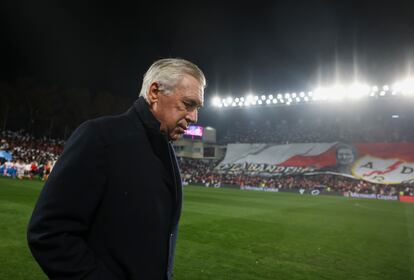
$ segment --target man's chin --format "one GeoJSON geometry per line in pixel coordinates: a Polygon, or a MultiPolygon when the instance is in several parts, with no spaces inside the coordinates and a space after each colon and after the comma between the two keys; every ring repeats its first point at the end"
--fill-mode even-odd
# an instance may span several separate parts
{"type": "Polygon", "coordinates": [[[179,139],[180,135],[181,134],[178,134],[174,133],[170,135],[169,138],[170,141],[175,141],[179,139]]]}
{"type": "Polygon", "coordinates": [[[185,130],[181,128],[177,128],[169,134],[169,140],[174,141],[178,140],[182,134],[183,135],[185,132],[185,130]]]}

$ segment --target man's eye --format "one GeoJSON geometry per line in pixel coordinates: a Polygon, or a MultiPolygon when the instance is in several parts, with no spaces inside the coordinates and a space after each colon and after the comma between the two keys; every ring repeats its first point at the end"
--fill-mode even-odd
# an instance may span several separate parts
{"type": "Polygon", "coordinates": [[[192,103],[187,102],[183,102],[187,110],[191,110],[198,109],[198,106],[192,103]]]}

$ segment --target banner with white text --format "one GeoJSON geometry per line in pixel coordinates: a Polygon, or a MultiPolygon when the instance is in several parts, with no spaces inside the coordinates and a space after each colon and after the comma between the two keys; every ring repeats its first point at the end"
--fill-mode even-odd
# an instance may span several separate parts
{"type": "Polygon", "coordinates": [[[414,143],[350,143],[334,142],[330,143],[312,143],[277,145],[273,144],[228,144],[224,160],[215,168],[215,172],[237,175],[279,176],[290,175],[308,175],[322,173],[333,174],[356,178],[375,183],[386,184],[399,184],[403,183],[414,184],[414,143]]]}

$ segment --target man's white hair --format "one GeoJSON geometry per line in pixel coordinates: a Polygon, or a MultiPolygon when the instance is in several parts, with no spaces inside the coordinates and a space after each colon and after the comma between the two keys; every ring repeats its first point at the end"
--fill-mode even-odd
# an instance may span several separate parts
{"type": "Polygon", "coordinates": [[[206,85],[206,81],[205,77],[203,73],[196,65],[191,62],[184,59],[174,58],[168,58],[166,59],[161,59],[154,62],[147,71],[144,76],[140,94],[142,96],[148,101],[147,94],[152,83],[156,82],[163,93],[167,95],[173,92],[177,85],[179,85],[184,75],[189,75],[195,78],[199,82],[203,89],[206,85]]]}

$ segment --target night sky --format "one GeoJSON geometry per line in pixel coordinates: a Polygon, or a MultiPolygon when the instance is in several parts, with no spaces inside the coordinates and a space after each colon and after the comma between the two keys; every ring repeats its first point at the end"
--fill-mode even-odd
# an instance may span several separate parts
{"type": "Polygon", "coordinates": [[[143,73],[154,60],[165,57],[181,57],[193,61],[204,70],[208,81],[207,98],[217,93],[224,95],[241,95],[250,91],[261,93],[290,90],[311,90],[320,83],[329,83],[336,80],[350,81],[355,78],[373,84],[391,83],[410,71],[410,63],[414,61],[414,1],[395,1],[169,1],[164,3],[153,1],[149,4],[124,4],[114,1],[110,4],[86,1],[75,4],[70,1],[6,1],[0,9],[1,53],[0,80],[13,80],[19,77],[28,77],[63,86],[107,90],[133,99],[139,90],[143,73]]]}

